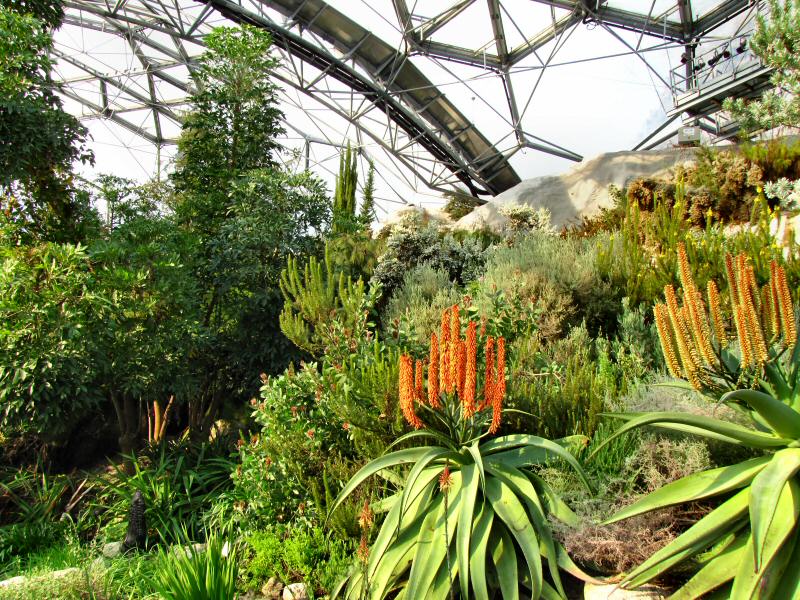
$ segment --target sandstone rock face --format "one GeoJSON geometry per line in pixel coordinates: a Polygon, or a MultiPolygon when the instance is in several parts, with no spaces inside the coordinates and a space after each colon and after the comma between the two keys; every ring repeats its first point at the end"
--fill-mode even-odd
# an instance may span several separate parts
{"type": "Polygon", "coordinates": [[[460,219],[453,225],[453,229],[473,231],[488,228],[497,231],[505,227],[507,220],[497,209],[510,204],[519,204],[539,208],[544,207],[550,209],[552,225],[558,229],[579,222],[582,217],[595,215],[603,208],[612,206],[613,202],[608,190],[610,184],[622,188],[631,180],[639,177],[658,178],[665,177],[672,169],[693,159],[695,150],[689,148],[642,152],[625,152],[605,153],[577,164],[564,174],[556,176],[545,176],[529,179],[493,198],[486,204],[460,219]]]}

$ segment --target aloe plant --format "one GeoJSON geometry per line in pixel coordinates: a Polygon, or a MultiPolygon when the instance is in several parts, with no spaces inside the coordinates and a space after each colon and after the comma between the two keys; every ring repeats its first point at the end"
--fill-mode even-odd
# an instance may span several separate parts
{"type": "Polygon", "coordinates": [[[361,525],[372,523],[372,511],[387,513],[372,547],[363,546],[358,560],[333,597],[381,599],[394,592],[397,598],[445,598],[459,592],[461,598],[488,600],[499,590],[503,598],[518,599],[522,585],[530,591],[530,598],[565,598],[559,568],[580,578],[591,579],[572,562],[563,547],[555,540],[549,525],[550,516],[569,525],[576,524],[576,515],[530,467],[557,457],[572,467],[586,485],[591,484],[567,446],[587,441],[580,436],[554,441],[530,435],[517,434],[488,438],[499,429],[505,385],[505,347],[503,339],[486,339],[486,367],[482,382],[483,399],[477,398],[476,346],[477,338],[475,323],[467,324],[466,339],[462,339],[457,305],[444,313],[440,338],[433,334],[427,372],[427,394],[423,394],[424,363],[404,354],[400,361],[400,404],[407,422],[417,430],[399,438],[395,445],[421,438],[431,439],[435,445],[395,450],[367,464],[349,481],[333,505],[334,511],[361,483],[378,473],[398,487],[396,493],[365,508],[361,525]],[[399,476],[398,467],[405,467],[405,477],[399,476]]]}
{"type": "Polygon", "coordinates": [[[718,588],[727,589],[732,600],[756,598],[781,600],[800,598],[800,551],[798,521],[800,509],[800,390],[796,386],[791,396],[780,399],[756,390],[735,390],[722,396],[721,401],[747,407],[760,427],[756,429],[705,416],[666,412],[615,415],[627,420],[608,441],[632,429],[648,425],[692,434],[764,451],[764,455],[736,464],[694,474],[667,485],[625,508],[606,522],[611,523],[672,505],[721,497],[724,501],[669,544],[625,576],[621,585],[635,588],[663,574],[679,563],[693,558],[700,564],[700,570],[672,596],[672,600],[687,600],[697,598],[718,588]]]}

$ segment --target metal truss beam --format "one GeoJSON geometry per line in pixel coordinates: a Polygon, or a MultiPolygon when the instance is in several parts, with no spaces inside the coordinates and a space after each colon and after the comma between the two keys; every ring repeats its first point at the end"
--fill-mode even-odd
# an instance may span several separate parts
{"type": "Polygon", "coordinates": [[[614,8],[596,0],[533,0],[533,1],[553,7],[580,13],[584,21],[593,20],[634,32],[642,32],[648,35],[676,42],[684,42],[684,35],[680,24],[668,21],[654,19],[652,15],[614,8]]]}
{"type": "MultiPolygon", "coordinates": [[[[329,42],[341,52],[348,53],[352,60],[385,86],[385,91],[345,65],[326,52],[286,29],[264,19],[255,19],[275,36],[284,37],[290,44],[291,52],[321,69],[329,69],[328,74],[377,101],[379,106],[406,130],[410,137],[418,137],[419,143],[451,169],[456,169],[469,188],[476,191],[473,181],[479,182],[486,190],[496,194],[519,183],[520,178],[502,155],[436,87],[429,79],[402,54],[349,18],[320,0],[265,0],[264,4],[277,10],[329,42]],[[409,106],[437,129],[442,131],[454,148],[449,148],[437,137],[424,134],[425,126],[414,112],[405,108],[404,104],[409,106]],[[365,40],[358,48],[353,48],[353,40],[365,40]]],[[[239,7],[228,0],[207,0],[211,4],[232,18],[247,16],[239,7]]]]}
{"type": "MultiPolygon", "coordinates": [[[[539,24],[511,15],[511,0],[451,0],[432,13],[422,1],[391,0],[394,14],[380,15],[399,35],[389,43],[359,23],[355,14],[333,8],[326,0],[65,0],[66,24],[117,36],[125,40],[126,66],[118,71],[106,70],[102,55],[71,56],[69,46],[53,53],[62,66],[78,69],[82,75],[66,77],[58,88],[64,96],[80,103],[91,117],[105,117],[158,146],[171,142],[163,127],[181,123],[181,109],[193,89],[190,74],[206,33],[223,20],[254,25],[270,32],[283,61],[274,76],[285,85],[280,97],[302,113],[307,143],[340,144],[339,135],[365,141],[403,167],[399,177],[414,188],[419,180],[436,191],[465,186],[474,194],[498,194],[521,181],[510,160],[520,149],[529,148],[573,161],[583,159],[578,153],[531,134],[529,107],[536,106],[543,74],[558,66],[588,59],[559,63],[553,59],[582,23],[598,25],[627,47],[624,55],[636,56],[664,85],[671,86],[647,53],[656,49],[672,50],[678,45],[691,55],[695,46],[713,38],[715,28],[749,10],[752,0],[719,1],[717,7],[694,20],[690,0],[674,0],[666,12],[654,13],[655,2],[642,0],[642,11],[617,9],[604,0],[529,0],[549,8],[550,18],[539,24]],[[482,131],[467,115],[479,115],[481,110],[462,110],[444,93],[456,84],[489,112],[493,123],[501,123],[501,131],[482,131]],[[453,24],[475,18],[478,3],[487,17],[492,36],[473,40],[465,30],[465,43],[452,43],[453,24]],[[318,115],[320,109],[335,112],[346,131],[331,134],[331,125],[318,115]],[[450,79],[437,86],[423,65],[429,64],[450,79]],[[657,47],[642,42],[653,37],[661,41],[657,47]],[[490,88],[498,91],[496,99],[485,95],[490,88]],[[472,81],[491,80],[494,88],[472,81]],[[120,100],[108,99],[112,87],[120,100]],[[137,125],[131,121],[146,117],[150,120],[137,125]],[[634,31],[638,40],[618,30],[634,31]],[[312,109],[305,98],[311,98],[318,104],[312,109]],[[528,72],[534,80],[519,82],[528,72]]],[[[379,11],[367,0],[359,0],[359,11],[379,11]]],[[[642,143],[648,145],[665,131],[661,128],[642,143]]]]}

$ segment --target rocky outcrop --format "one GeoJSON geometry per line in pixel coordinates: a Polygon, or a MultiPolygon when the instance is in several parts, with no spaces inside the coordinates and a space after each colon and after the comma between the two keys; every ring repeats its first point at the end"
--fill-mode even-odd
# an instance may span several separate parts
{"type": "Polygon", "coordinates": [[[601,208],[610,207],[613,203],[609,190],[610,185],[622,188],[631,180],[642,177],[653,178],[665,177],[677,166],[691,161],[695,153],[693,148],[643,152],[623,152],[605,153],[577,164],[564,174],[555,176],[545,176],[529,179],[493,198],[487,203],[463,217],[453,225],[453,229],[474,231],[487,228],[497,231],[505,227],[507,220],[498,210],[505,205],[518,204],[538,208],[544,207],[550,210],[552,226],[559,228],[578,223],[582,217],[597,214],[601,208]]]}

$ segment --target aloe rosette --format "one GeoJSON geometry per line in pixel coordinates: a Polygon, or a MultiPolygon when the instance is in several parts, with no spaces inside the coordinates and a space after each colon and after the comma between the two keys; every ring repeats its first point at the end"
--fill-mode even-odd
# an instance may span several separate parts
{"type": "Polygon", "coordinates": [[[550,530],[549,517],[573,526],[578,518],[550,487],[528,468],[556,457],[572,467],[589,488],[589,481],[568,447],[587,442],[581,435],[556,441],[520,434],[488,438],[499,429],[505,386],[505,341],[486,338],[485,347],[486,366],[480,399],[476,363],[477,331],[474,323],[467,324],[463,340],[457,305],[444,314],[440,335],[433,334],[427,365],[404,354],[400,363],[400,404],[407,422],[416,430],[396,440],[395,446],[421,438],[432,440],[433,445],[395,450],[367,464],[348,482],[331,509],[335,510],[360,484],[377,473],[396,486],[396,493],[365,508],[360,522],[366,529],[372,522],[372,511],[386,513],[378,535],[369,549],[364,542],[356,562],[333,596],[382,599],[391,593],[405,599],[462,597],[489,600],[499,591],[504,599],[517,599],[526,587],[526,597],[554,599],[566,597],[559,570],[563,569],[582,579],[590,579],[570,559],[550,530]],[[427,370],[427,393],[423,386],[427,370]]]}
{"type": "Polygon", "coordinates": [[[778,398],[756,390],[738,390],[725,394],[720,400],[748,408],[759,427],[755,430],[738,424],[698,415],[665,412],[615,415],[628,420],[610,439],[638,427],[653,426],[692,434],[764,451],[764,455],[743,462],[690,475],[663,487],[617,513],[607,524],[668,506],[720,497],[723,502],[673,541],[625,576],[621,585],[635,588],[663,574],[678,563],[694,558],[700,570],[671,597],[675,600],[693,599],[717,589],[734,600],[754,598],[784,600],[800,598],[800,551],[798,518],[800,511],[800,387],[796,380],[788,397],[778,398]]]}

